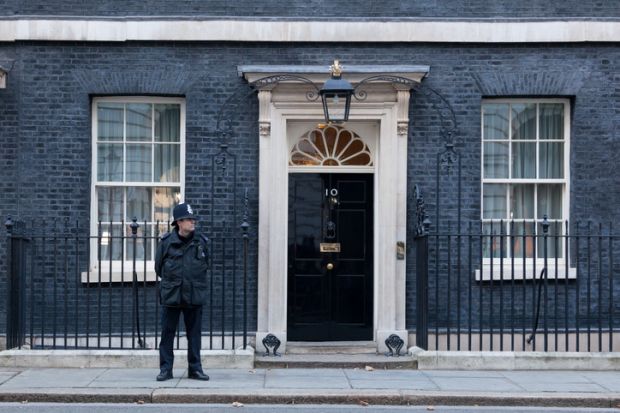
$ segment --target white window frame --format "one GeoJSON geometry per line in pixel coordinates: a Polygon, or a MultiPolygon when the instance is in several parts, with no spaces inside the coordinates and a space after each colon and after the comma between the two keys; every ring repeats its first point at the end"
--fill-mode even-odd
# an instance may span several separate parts
{"type": "MultiPolygon", "coordinates": [[[[481,149],[480,170],[481,177],[480,198],[480,215],[482,223],[492,221],[496,223],[499,219],[484,219],[484,184],[507,184],[507,213],[511,215],[510,185],[515,184],[535,184],[535,194],[539,184],[563,184],[562,203],[562,220],[551,220],[562,222],[562,234],[565,234],[565,224],[568,220],[570,209],[570,100],[563,98],[507,98],[503,99],[482,99],[480,118],[481,125],[480,134],[481,149]],[[508,164],[509,178],[485,178],[484,167],[484,145],[486,141],[484,137],[484,104],[536,104],[536,139],[531,141],[536,143],[536,165],[537,177],[539,173],[539,151],[540,133],[539,128],[540,104],[557,103],[564,105],[564,136],[562,141],[564,145],[564,178],[560,179],[534,178],[512,178],[512,137],[504,141],[508,143],[508,164]]],[[[475,279],[479,281],[499,281],[503,271],[503,280],[513,279],[518,280],[538,278],[544,266],[544,258],[530,257],[516,257],[508,257],[483,257],[482,262],[483,270],[475,270],[475,279]],[[514,268],[514,278],[511,277],[514,268]]],[[[562,257],[547,259],[547,279],[561,279],[576,279],[576,269],[569,267],[567,272],[566,266],[570,261],[569,253],[570,247],[567,252],[563,241],[561,247],[563,252],[562,257]]],[[[542,220],[537,218],[538,198],[536,193],[534,204],[535,230],[542,220]]],[[[505,255],[509,255],[509,241],[510,235],[504,230],[506,241],[505,255]]],[[[507,229],[510,224],[511,218],[507,216],[503,223],[507,229]]],[[[515,223],[533,220],[514,219],[515,223]]],[[[512,115],[509,120],[508,130],[511,131],[512,115]]],[[[560,142],[551,139],[549,142],[560,142]]]]}
{"type": "MultiPolygon", "coordinates": [[[[180,187],[180,203],[185,199],[185,165],[186,151],[185,146],[186,138],[186,103],[184,98],[148,96],[115,96],[111,97],[94,97],[91,104],[91,145],[92,149],[91,160],[91,187],[90,228],[91,239],[90,246],[90,260],[89,271],[81,273],[82,283],[115,282],[130,282],[133,278],[133,260],[114,260],[110,263],[109,259],[101,260],[101,268],[99,268],[97,244],[98,228],[98,212],[97,187],[111,186],[116,187],[180,187]],[[98,117],[97,104],[102,103],[137,103],[160,104],[180,104],[180,167],[178,183],[158,182],[131,182],[127,181],[99,183],[97,177],[98,143],[98,117]]],[[[150,260],[146,260],[146,274],[144,270],[144,259],[136,259],[136,270],[139,281],[156,281],[153,254],[150,260]]],[[[141,228],[145,222],[138,222],[141,228]]],[[[125,225],[131,224],[130,220],[125,225]]]]}

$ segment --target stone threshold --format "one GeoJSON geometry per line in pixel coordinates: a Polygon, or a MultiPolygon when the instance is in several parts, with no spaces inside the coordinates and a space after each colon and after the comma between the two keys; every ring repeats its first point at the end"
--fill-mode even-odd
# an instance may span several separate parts
{"type": "Polygon", "coordinates": [[[402,355],[398,357],[393,356],[389,357],[382,354],[371,353],[367,354],[330,354],[320,353],[318,354],[288,354],[280,356],[269,356],[257,355],[255,362],[256,368],[327,368],[394,369],[417,369],[417,362],[411,355],[402,355]]]}

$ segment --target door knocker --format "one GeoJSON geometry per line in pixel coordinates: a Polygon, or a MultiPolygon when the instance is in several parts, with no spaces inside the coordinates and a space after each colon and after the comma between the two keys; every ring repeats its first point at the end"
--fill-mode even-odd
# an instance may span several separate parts
{"type": "Polygon", "coordinates": [[[334,222],[333,221],[329,221],[327,222],[325,238],[328,239],[334,239],[336,236],[335,232],[336,230],[336,226],[334,222]]]}

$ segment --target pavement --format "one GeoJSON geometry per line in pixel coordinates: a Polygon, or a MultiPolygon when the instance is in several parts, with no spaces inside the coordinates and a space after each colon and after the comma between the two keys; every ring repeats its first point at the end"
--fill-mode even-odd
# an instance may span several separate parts
{"type": "Polygon", "coordinates": [[[188,379],[186,370],[174,369],[174,379],[164,382],[156,382],[157,369],[133,368],[11,368],[0,368],[0,402],[161,403],[202,403],[321,404],[403,405],[549,406],[564,407],[620,408],[620,371],[548,371],[508,370],[504,371],[472,370],[385,370],[368,368],[308,368],[206,369],[212,380],[205,382],[188,379]]]}

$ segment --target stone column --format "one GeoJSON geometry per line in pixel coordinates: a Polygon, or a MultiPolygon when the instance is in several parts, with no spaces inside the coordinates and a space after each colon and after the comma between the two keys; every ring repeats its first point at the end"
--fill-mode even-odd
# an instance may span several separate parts
{"type": "Polygon", "coordinates": [[[395,333],[403,342],[403,349],[407,350],[408,334],[405,324],[406,306],[406,260],[400,253],[406,254],[406,242],[407,149],[408,108],[410,94],[409,90],[396,90],[396,103],[386,120],[389,124],[382,128],[380,139],[379,187],[376,193],[379,198],[377,203],[379,210],[379,254],[378,252],[380,279],[377,285],[377,330],[376,337],[378,351],[385,353],[388,349],[384,341],[395,333]],[[398,250],[401,246],[405,250],[398,250]]]}

